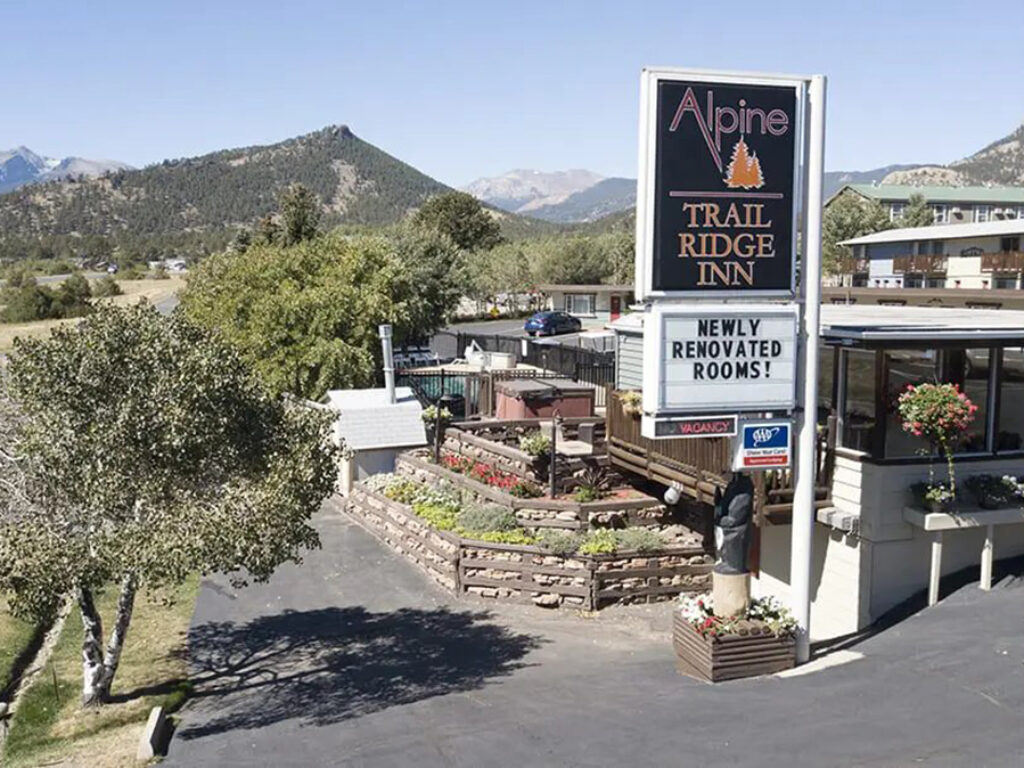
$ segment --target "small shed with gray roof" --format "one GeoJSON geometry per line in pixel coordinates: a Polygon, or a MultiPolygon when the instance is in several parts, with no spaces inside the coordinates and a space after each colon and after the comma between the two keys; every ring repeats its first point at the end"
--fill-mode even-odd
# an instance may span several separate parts
{"type": "Polygon", "coordinates": [[[348,493],[353,483],[375,474],[393,471],[396,457],[399,452],[428,444],[422,416],[422,406],[409,387],[396,387],[394,403],[390,401],[387,389],[334,390],[326,393],[327,406],[339,414],[335,426],[335,437],[345,450],[339,477],[339,489],[344,494],[348,493]]]}

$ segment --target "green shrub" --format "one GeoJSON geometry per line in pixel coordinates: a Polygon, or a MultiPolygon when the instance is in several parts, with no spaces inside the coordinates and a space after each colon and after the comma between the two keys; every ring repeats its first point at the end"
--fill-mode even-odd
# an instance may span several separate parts
{"type": "Polygon", "coordinates": [[[573,497],[577,502],[586,503],[600,500],[603,496],[602,492],[592,486],[586,485],[579,485],[573,493],[573,497]]]}
{"type": "Polygon", "coordinates": [[[614,535],[618,545],[617,550],[634,551],[644,553],[656,551],[665,547],[666,539],[657,531],[647,528],[637,527],[614,531],[614,535]]]}
{"type": "Polygon", "coordinates": [[[511,509],[493,504],[488,505],[470,506],[460,511],[458,515],[458,524],[461,529],[470,532],[507,532],[516,530],[519,526],[514,513],[511,509]]]}
{"type": "Polygon", "coordinates": [[[553,529],[543,529],[537,533],[537,543],[552,554],[563,557],[571,556],[579,549],[584,540],[584,536],[578,532],[553,529]]]}
{"type": "Polygon", "coordinates": [[[523,529],[518,529],[507,531],[489,531],[480,533],[474,532],[470,532],[467,538],[471,538],[486,542],[493,543],[523,545],[529,545],[535,543],[535,539],[523,529]]]}
{"type": "Polygon", "coordinates": [[[448,531],[456,529],[458,512],[457,508],[447,504],[443,504],[424,502],[418,502],[413,505],[414,513],[436,530],[448,531]]]}
{"type": "Polygon", "coordinates": [[[532,457],[539,457],[549,454],[551,449],[551,442],[549,437],[539,430],[535,430],[522,435],[519,439],[519,443],[520,449],[532,457]]]}
{"type": "Polygon", "coordinates": [[[108,274],[96,282],[93,287],[93,296],[102,298],[120,295],[124,292],[118,283],[112,276],[108,274]]]}
{"type": "Polygon", "coordinates": [[[385,486],[382,492],[388,498],[403,504],[411,504],[415,501],[423,486],[407,478],[397,477],[385,486]]]}
{"type": "Polygon", "coordinates": [[[646,553],[656,551],[666,546],[666,540],[658,531],[640,527],[619,530],[603,529],[594,529],[589,532],[578,551],[582,554],[613,554],[620,551],[635,551],[641,553],[646,553]]]}
{"type": "Polygon", "coordinates": [[[617,549],[617,538],[614,531],[607,529],[595,529],[588,532],[578,551],[582,554],[613,554],[617,549]]]}

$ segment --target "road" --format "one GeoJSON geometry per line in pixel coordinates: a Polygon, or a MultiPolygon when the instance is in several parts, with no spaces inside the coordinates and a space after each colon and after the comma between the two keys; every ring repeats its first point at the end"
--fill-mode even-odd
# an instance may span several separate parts
{"type": "MultiPolygon", "coordinates": [[[[49,275],[37,276],[35,278],[36,282],[41,284],[56,283],[64,280],[71,276],[69,272],[68,274],[49,275]]],[[[95,280],[105,277],[107,273],[103,272],[83,272],[82,275],[88,279],[95,280]]],[[[5,280],[0,279],[0,286],[5,285],[5,280]]]]}
{"type": "Polygon", "coordinates": [[[299,567],[284,567],[266,584],[236,590],[223,578],[204,583],[189,636],[196,696],[186,709],[164,765],[191,768],[245,766],[350,766],[354,768],[569,766],[581,768],[732,766],[743,768],[830,768],[834,766],[1020,766],[1024,761],[1024,634],[1020,630],[1024,590],[1003,587],[986,594],[968,584],[938,604],[856,646],[862,658],[793,678],[768,677],[711,686],[675,674],[669,637],[668,604],[604,610],[596,617],[452,598],[336,509],[326,509],[317,520],[324,546],[299,567]]]}

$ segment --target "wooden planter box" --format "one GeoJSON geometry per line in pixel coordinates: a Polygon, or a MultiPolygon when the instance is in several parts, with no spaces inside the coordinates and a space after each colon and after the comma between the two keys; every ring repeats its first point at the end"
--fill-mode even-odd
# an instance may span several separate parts
{"type": "Polygon", "coordinates": [[[673,643],[677,659],[677,668],[683,674],[710,682],[717,682],[779,672],[795,666],[795,642],[792,636],[777,637],[762,622],[748,621],[740,623],[737,634],[717,637],[704,637],[688,622],[684,620],[677,609],[674,613],[673,626],[673,643]]]}

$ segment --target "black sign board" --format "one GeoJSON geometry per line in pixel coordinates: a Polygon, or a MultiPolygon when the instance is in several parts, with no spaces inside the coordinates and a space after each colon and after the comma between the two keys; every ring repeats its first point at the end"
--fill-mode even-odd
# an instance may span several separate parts
{"type": "Polygon", "coordinates": [[[722,436],[734,436],[737,432],[737,416],[733,415],[721,416],[670,418],[655,419],[654,437],[692,438],[722,436]]]}
{"type": "Polygon", "coordinates": [[[653,192],[646,201],[648,219],[645,247],[649,249],[649,291],[666,293],[767,295],[792,296],[795,261],[794,224],[799,117],[797,96],[801,83],[759,84],[736,81],[720,82],[656,77],[648,89],[647,162],[644,173],[654,176],[653,192]]]}

